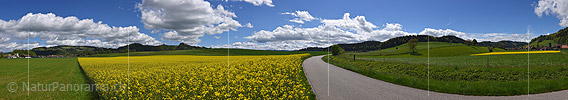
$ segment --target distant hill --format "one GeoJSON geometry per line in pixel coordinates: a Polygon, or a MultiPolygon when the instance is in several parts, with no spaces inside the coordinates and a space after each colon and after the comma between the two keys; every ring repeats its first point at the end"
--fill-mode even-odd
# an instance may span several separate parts
{"type": "Polygon", "coordinates": [[[33,48],[31,51],[36,53],[38,55],[62,55],[77,56],[82,53],[84,53],[96,51],[102,52],[102,51],[106,52],[110,52],[113,50],[109,48],[105,48],[90,46],[74,46],[60,45],[62,46],[46,47],[41,47],[33,48]]]}
{"type": "MultiPolygon", "coordinates": [[[[366,52],[354,52],[349,54],[366,55],[370,55],[391,56],[428,56],[429,53],[431,57],[437,57],[458,56],[463,56],[478,53],[485,53],[490,51],[487,47],[473,46],[469,46],[462,43],[437,42],[418,42],[416,48],[417,53],[415,54],[410,54],[410,51],[407,43],[397,46],[389,48],[374,51],[366,52]]],[[[505,51],[505,50],[497,48],[493,50],[497,52],[501,51],[505,51]]]]}
{"type": "Polygon", "coordinates": [[[326,51],[327,49],[328,48],[316,47],[309,47],[305,48],[298,50],[296,51],[326,51]]]}
{"type": "Polygon", "coordinates": [[[90,46],[66,46],[66,45],[50,47],[43,47],[33,48],[31,51],[38,55],[57,55],[78,56],[85,56],[97,54],[116,53],[121,53],[128,52],[129,48],[131,52],[142,51],[158,51],[179,50],[204,49],[206,47],[193,46],[182,43],[176,46],[177,45],[161,45],[157,46],[147,45],[143,45],[138,43],[135,43],[131,44],[114,49],[112,48],[106,48],[90,46]]]}
{"type": "Polygon", "coordinates": [[[380,46],[381,42],[377,41],[366,41],[361,43],[345,44],[338,44],[343,50],[348,51],[371,51],[375,50],[380,49],[380,46]]]}
{"type": "Polygon", "coordinates": [[[527,45],[529,43],[523,42],[506,41],[492,42],[488,41],[482,41],[484,42],[480,42],[477,46],[488,47],[496,47],[505,49],[508,48],[517,48],[522,47],[527,45]]]}
{"type": "Polygon", "coordinates": [[[130,54],[124,53],[108,53],[89,55],[91,57],[110,57],[125,56],[129,55],[130,56],[141,56],[162,55],[193,55],[214,56],[227,56],[228,54],[232,56],[245,55],[280,55],[299,54],[303,54],[308,53],[312,55],[322,55],[328,53],[326,52],[319,52],[297,51],[274,51],[260,50],[238,49],[230,49],[230,52],[227,52],[227,49],[223,48],[214,48],[210,49],[200,49],[182,50],[160,51],[150,51],[134,52],[130,52],[130,54]]]}
{"type": "MultiPolygon", "coordinates": [[[[458,37],[449,35],[450,36],[435,37],[427,35],[411,35],[407,36],[404,36],[392,38],[388,40],[383,42],[375,41],[368,41],[360,43],[346,44],[337,44],[346,51],[363,51],[361,52],[380,50],[378,49],[383,49],[395,47],[406,43],[411,39],[416,38],[420,42],[440,42],[455,43],[459,43],[468,45],[472,45],[472,41],[465,40],[458,37]]],[[[488,47],[490,46],[494,47],[511,48],[516,48],[521,47],[527,44],[529,44],[524,42],[502,41],[497,42],[483,41],[485,42],[478,43],[478,46],[488,47]]],[[[297,51],[323,51],[327,50],[326,48],[318,47],[309,47],[297,51]]]]}
{"type": "Polygon", "coordinates": [[[193,46],[182,43],[176,46],[177,45],[165,45],[165,44],[157,46],[147,45],[143,45],[138,43],[134,43],[129,45],[123,46],[118,48],[118,50],[127,50],[128,47],[131,51],[159,51],[176,50],[183,50],[198,49],[202,49],[206,47],[193,46]]]}
{"type": "Polygon", "coordinates": [[[549,47],[549,45],[551,45],[553,46],[557,44],[568,44],[568,27],[562,29],[555,33],[547,35],[542,35],[531,40],[530,44],[528,45],[538,47],[544,46],[549,47]]]}
{"type": "MultiPolygon", "coordinates": [[[[404,36],[392,38],[384,42],[374,41],[366,41],[361,43],[345,44],[338,44],[340,47],[346,51],[364,51],[362,52],[369,51],[373,51],[381,49],[389,48],[401,45],[405,43],[409,40],[415,38],[419,40],[419,42],[427,42],[429,37],[431,42],[439,42],[460,43],[465,43],[465,40],[462,39],[454,36],[448,36],[436,37],[425,35],[410,35],[408,36],[404,36]]],[[[303,48],[297,51],[325,51],[326,49],[327,48],[313,47],[303,48]]]]}
{"type": "Polygon", "coordinates": [[[460,43],[467,44],[465,40],[455,36],[449,36],[435,37],[427,35],[412,35],[408,36],[404,36],[392,38],[382,43],[381,42],[380,48],[385,49],[385,48],[389,48],[397,46],[404,44],[408,42],[408,40],[415,38],[418,39],[419,42],[429,42],[427,41],[434,42],[441,42],[456,43],[460,43]]]}
{"type": "MultiPolygon", "coordinates": [[[[381,42],[377,41],[366,41],[361,43],[345,44],[338,44],[340,47],[346,51],[371,51],[379,49],[380,47],[381,42]]],[[[326,51],[327,49],[328,48],[316,47],[310,47],[306,48],[298,50],[296,51],[326,51]]]]}

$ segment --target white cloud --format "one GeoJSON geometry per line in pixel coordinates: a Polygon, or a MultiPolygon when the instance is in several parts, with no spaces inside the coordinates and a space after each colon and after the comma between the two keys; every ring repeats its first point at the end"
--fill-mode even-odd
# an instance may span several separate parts
{"type": "Polygon", "coordinates": [[[209,2],[201,0],[143,0],[142,4],[138,4],[138,7],[142,14],[142,18],[141,18],[145,28],[150,29],[160,29],[171,30],[168,32],[164,33],[163,38],[168,40],[172,40],[189,44],[196,44],[202,41],[199,38],[207,34],[211,35],[218,34],[231,30],[235,30],[239,27],[244,27],[239,22],[233,19],[237,17],[234,13],[224,9],[222,5],[218,5],[216,8],[212,8],[209,2]]]}
{"type": "Polygon", "coordinates": [[[21,44],[16,42],[10,42],[8,43],[0,43],[0,52],[12,52],[14,50],[20,50],[29,49],[37,47],[42,47],[38,44],[40,43],[21,44]]]}
{"type": "Polygon", "coordinates": [[[215,48],[234,48],[247,49],[266,50],[297,50],[303,48],[310,47],[313,45],[309,45],[300,43],[301,44],[295,43],[286,42],[278,43],[264,43],[246,42],[236,42],[230,45],[225,44],[223,45],[215,45],[210,47],[215,48]]]}
{"type": "Polygon", "coordinates": [[[212,36],[216,39],[220,39],[220,37],[218,36],[212,36]]]}
{"type": "Polygon", "coordinates": [[[402,25],[397,23],[392,24],[394,23],[388,23],[382,26],[386,26],[385,27],[384,29],[388,31],[401,31],[402,29],[402,25]]]}
{"type": "Polygon", "coordinates": [[[374,28],[377,28],[377,26],[376,26],[370,22],[366,21],[365,16],[357,16],[354,18],[350,18],[350,13],[345,13],[343,17],[343,19],[324,19],[323,18],[322,23],[326,25],[331,26],[337,27],[343,29],[347,29],[351,31],[355,31],[359,33],[362,32],[369,32],[373,31],[374,28]]]}
{"type": "Polygon", "coordinates": [[[309,21],[315,20],[316,18],[311,15],[310,15],[308,11],[297,11],[295,12],[285,12],[280,14],[282,14],[291,15],[295,17],[297,17],[291,20],[289,20],[289,21],[302,24],[306,21],[306,22],[309,21]]]}
{"type": "Polygon", "coordinates": [[[197,43],[201,42],[200,37],[204,36],[203,34],[191,35],[181,35],[176,31],[169,31],[171,32],[167,32],[163,34],[163,38],[170,40],[174,40],[188,44],[192,45],[196,45],[197,43]]]}
{"type": "Polygon", "coordinates": [[[381,29],[375,29],[378,27],[366,20],[364,16],[357,16],[354,18],[350,18],[347,12],[342,19],[323,19],[322,24],[316,27],[306,28],[298,27],[291,25],[283,25],[271,31],[262,30],[257,32],[250,36],[244,37],[251,40],[251,42],[243,43],[233,44],[234,47],[239,47],[246,48],[241,46],[252,46],[248,48],[259,47],[265,47],[263,48],[255,48],[259,49],[291,50],[295,50],[308,47],[325,47],[332,44],[345,43],[354,43],[366,41],[383,41],[395,37],[407,35],[415,35],[415,33],[410,33],[402,31],[402,25],[395,23],[388,23],[384,25],[385,27],[381,29]],[[253,43],[261,43],[259,44],[253,45],[253,43]]]}
{"type": "MultiPolygon", "coordinates": [[[[262,30],[255,32],[250,36],[243,37],[250,40],[249,42],[237,42],[230,45],[224,45],[212,46],[215,47],[220,47],[227,48],[225,47],[250,49],[271,50],[296,50],[308,47],[326,47],[332,44],[347,43],[357,43],[367,41],[384,41],[391,38],[409,35],[417,35],[417,34],[403,31],[403,25],[396,23],[387,23],[380,29],[372,23],[367,21],[364,16],[358,16],[351,18],[349,13],[345,13],[343,19],[323,19],[320,25],[316,27],[304,28],[291,25],[285,25],[278,27],[272,31],[262,30]]],[[[451,35],[466,39],[471,39],[475,38],[481,41],[495,41],[507,40],[518,41],[527,40],[526,36],[518,34],[497,33],[481,34],[470,34],[450,29],[438,29],[426,28],[418,34],[423,35],[431,35],[437,37],[451,35]]]]}
{"type": "Polygon", "coordinates": [[[506,40],[512,41],[527,42],[527,40],[531,41],[529,40],[535,37],[529,37],[525,34],[517,34],[499,33],[485,33],[483,34],[472,34],[471,37],[475,37],[479,42],[484,41],[489,41],[496,42],[506,40]]]}
{"type": "MultiPolygon", "coordinates": [[[[54,13],[42,14],[41,13],[35,14],[29,13],[17,20],[0,20],[0,34],[4,35],[0,40],[4,45],[10,45],[8,46],[0,46],[0,48],[4,50],[18,49],[22,47],[14,47],[12,45],[21,45],[27,47],[22,43],[16,43],[20,40],[27,40],[28,36],[31,38],[39,37],[41,41],[45,41],[45,44],[50,45],[79,45],[90,46],[109,47],[113,48],[125,45],[129,42],[134,42],[149,45],[157,45],[162,43],[143,33],[140,33],[138,28],[136,26],[120,27],[110,26],[101,22],[94,22],[93,19],[79,19],[73,16],[65,17],[56,16],[54,13]]],[[[34,46],[26,46],[30,48],[34,46]]]]}
{"type": "MultiPolygon", "coordinates": [[[[244,1],[252,4],[256,6],[266,5],[270,7],[274,7],[275,5],[272,4],[272,0],[230,0],[232,1],[244,1]]],[[[229,1],[229,0],[225,0],[228,1],[229,1]]]]}
{"type": "Polygon", "coordinates": [[[253,28],[253,25],[251,23],[247,23],[245,26],[245,27],[252,28],[253,28]]]}
{"type": "Polygon", "coordinates": [[[419,35],[429,35],[437,37],[452,35],[458,37],[467,39],[468,38],[466,33],[462,32],[454,31],[456,30],[447,29],[443,30],[445,29],[439,29],[425,28],[424,30],[419,33],[419,35]]]}
{"type": "Polygon", "coordinates": [[[559,25],[564,27],[568,27],[568,0],[541,0],[537,2],[539,3],[538,4],[535,8],[534,12],[540,17],[544,14],[549,15],[556,15],[557,18],[561,20],[560,21],[559,25]]]}

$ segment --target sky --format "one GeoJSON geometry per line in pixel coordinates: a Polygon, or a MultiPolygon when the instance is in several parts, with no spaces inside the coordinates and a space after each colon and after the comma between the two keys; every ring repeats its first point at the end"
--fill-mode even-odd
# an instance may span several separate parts
{"type": "Polygon", "coordinates": [[[526,42],[535,37],[553,33],[568,26],[568,1],[563,0],[392,0],[220,0],[54,0],[8,0],[0,1],[0,52],[9,52],[16,49],[28,49],[36,47],[63,45],[91,46],[115,48],[132,43],[139,43],[149,45],[176,45],[182,42],[193,45],[216,48],[237,48],[267,50],[296,50],[308,47],[325,47],[333,44],[344,43],[355,43],[367,41],[384,41],[390,38],[408,35],[428,35],[437,36],[452,35],[467,39],[476,39],[480,41],[499,41],[506,40],[526,42]]]}

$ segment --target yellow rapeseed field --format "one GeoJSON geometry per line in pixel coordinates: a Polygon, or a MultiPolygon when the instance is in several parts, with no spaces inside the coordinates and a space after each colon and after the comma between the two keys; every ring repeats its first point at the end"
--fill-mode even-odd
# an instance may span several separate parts
{"type": "Polygon", "coordinates": [[[79,58],[80,65],[84,70],[89,78],[98,85],[101,84],[97,92],[100,98],[105,99],[308,99],[312,93],[303,73],[301,65],[302,58],[310,55],[308,54],[299,54],[295,55],[248,56],[231,56],[229,65],[227,56],[200,56],[178,55],[156,56],[131,56],[129,60],[127,57],[109,57],[79,58]]]}
{"type": "Polygon", "coordinates": [[[485,53],[475,54],[471,54],[471,56],[487,55],[498,55],[513,54],[522,54],[533,53],[537,54],[535,53],[558,53],[561,51],[532,51],[526,52],[528,51],[524,51],[520,52],[493,52],[485,53]]]}

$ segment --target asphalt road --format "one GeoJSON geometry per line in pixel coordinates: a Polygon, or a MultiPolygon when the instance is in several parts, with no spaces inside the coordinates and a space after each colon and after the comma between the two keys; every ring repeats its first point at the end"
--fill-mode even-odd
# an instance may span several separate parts
{"type": "Polygon", "coordinates": [[[568,100],[568,90],[547,93],[515,96],[470,96],[433,92],[429,92],[426,90],[417,89],[390,83],[364,76],[357,73],[346,70],[327,63],[321,60],[322,56],[315,56],[305,60],[303,64],[303,68],[315,94],[317,99],[324,100],[568,100]]]}

